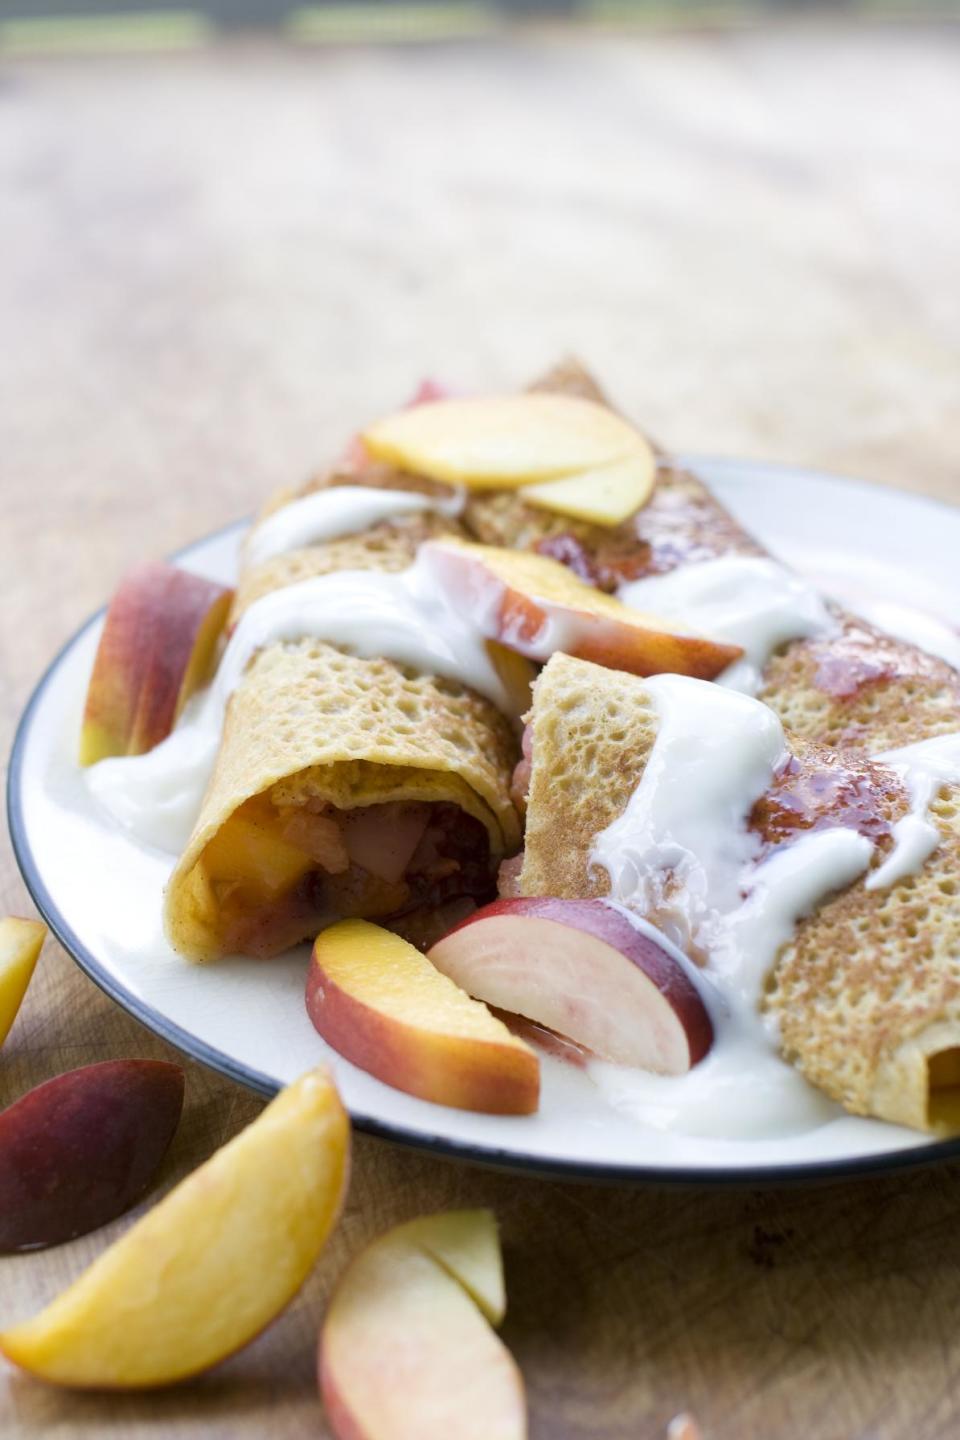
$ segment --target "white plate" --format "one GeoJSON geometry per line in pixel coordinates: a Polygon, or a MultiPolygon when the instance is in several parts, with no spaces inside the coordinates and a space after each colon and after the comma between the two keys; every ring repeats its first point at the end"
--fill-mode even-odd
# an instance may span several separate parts
{"type": "MultiPolygon", "coordinates": [[[[315,1033],[304,1011],[303,990],[307,948],[269,962],[234,959],[203,967],[190,966],[172,952],[160,932],[161,892],[171,860],[134,843],[96,810],[74,759],[85,690],[102,621],[99,614],[83,628],[51,665],[26,710],[14,745],[8,791],[11,831],[20,868],[39,909],[77,962],[105,991],[152,1029],[202,1062],[266,1095],[321,1060],[329,1061],[357,1126],[415,1146],[485,1163],[590,1178],[702,1182],[784,1180],[919,1163],[960,1153],[960,1142],[931,1143],[923,1136],[878,1122],[842,1117],[817,1130],[789,1138],[725,1141],[660,1133],[611,1111],[584,1071],[544,1057],[541,1111],[533,1117],[490,1117],[436,1106],[391,1089],[336,1056],[315,1033]]],[[[820,474],[742,462],[697,460],[697,468],[722,499],[771,550],[847,597],[853,593],[960,617],[960,510],[912,496],[820,474]]],[[[179,564],[215,579],[233,580],[240,527],[234,527],[193,545],[178,557],[179,564]]]]}

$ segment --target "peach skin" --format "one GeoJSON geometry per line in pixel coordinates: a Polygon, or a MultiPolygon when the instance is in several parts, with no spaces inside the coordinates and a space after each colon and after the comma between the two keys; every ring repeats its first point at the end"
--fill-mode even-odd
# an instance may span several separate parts
{"type": "Polygon", "coordinates": [[[251,1125],[172,1191],[105,1252],[40,1314],[0,1333],[0,1352],[17,1365],[49,1383],[80,1388],[135,1389],[167,1385],[201,1372],[247,1344],[285,1308],[311,1271],[338,1217],[348,1179],[349,1123],[329,1074],[315,1069],[282,1091],[251,1125]]]}
{"type": "Polygon", "coordinates": [[[395,1088],[441,1105],[496,1114],[528,1114],[537,1108],[539,1093],[539,1064],[535,1053],[480,1003],[469,998],[407,941],[369,922],[348,919],[320,933],[315,944],[307,980],[306,1003],[311,1020],[322,1037],[345,1058],[395,1088]]]}
{"type": "Polygon", "coordinates": [[[233,591],[211,581],[165,563],[150,563],[127,573],[110,601],[88,688],[80,738],[80,763],[85,766],[110,756],[143,754],[169,735],[187,699],[210,678],[218,640],[225,625],[233,591]]]}

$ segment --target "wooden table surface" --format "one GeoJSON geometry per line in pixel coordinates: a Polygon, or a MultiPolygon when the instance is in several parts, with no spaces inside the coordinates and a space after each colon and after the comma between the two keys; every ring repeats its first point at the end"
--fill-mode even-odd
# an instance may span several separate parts
{"type": "MultiPolygon", "coordinates": [[[[544,33],[464,48],[295,51],[254,43],[179,56],[19,62],[0,67],[0,719],[5,752],[18,714],[47,659],[134,560],[160,555],[252,509],[271,486],[296,479],[335,448],[356,422],[394,404],[427,372],[470,386],[516,384],[570,348],[588,358],[626,406],[673,446],[821,465],[960,499],[960,29],[813,27],[638,37],[544,33]]],[[[313,1382],[315,1339],[328,1285],[363,1239],[403,1217],[451,1205],[495,1205],[505,1238],[511,1312],[504,1333],[524,1369],[539,1440],[653,1440],[682,1407],[696,1412],[708,1440],[955,1436],[960,1430],[960,1169],[954,1166],[826,1187],[776,1191],[609,1190],[467,1169],[357,1136],[350,1206],[324,1261],[298,1302],[260,1341],[203,1380],[147,1398],[77,1397],[0,1374],[0,1434],[55,1437],[301,1437],[327,1435],[313,1382]]],[[[2,1103],[57,1072],[102,1057],[172,1053],[120,1012],[51,944],[0,1061],[2,1103]]],[[[259,1110],[256,1098],[189,1063],[187,1110],[163,1177],[172,1184],[259,1110]]],[[[31,1313],[104,1246],[102,1232],[59,1250],[0,1262],[1,1321],[31,1313]]],[[[0,847],[0,910],[30,913],[7,841],[0,847]]]]}

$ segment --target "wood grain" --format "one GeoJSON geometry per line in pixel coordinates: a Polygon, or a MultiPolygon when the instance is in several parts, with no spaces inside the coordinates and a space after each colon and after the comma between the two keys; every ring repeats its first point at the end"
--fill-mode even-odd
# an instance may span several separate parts
{"type": "MultiPolygon", "coordinates": [[[[269,487],[301,477],[361,419],[392,405],[426,372],[467,386],[518,383],[566,349],[579,350],[651,431],[679,447],[801,461],[960,499],[960,184],[960,31],[952,28],[817,26],[640,38],[548,34],[477,47],[311,53],[242,43],[190,56],[22,63],[0,71],[0,575],[0,718],[5,752],[19,711],[47,659],[134,559],[161,554],[253,508],[269,487]]],[[[66,1396],[5,1372],[0,1379],[0,1434],[20,1437],[301,1437],[326,1435],[313,1381],[315,1336],[328,1284],[363,1239],[402,1217],[452,1204],[494,1204],[504,1225],[511,1306],[506,1332],[528,1379],[536,1440],[653,1440],[683,1407],[699,1415],[707,1440],[953,1437],[960,1428],[958,1167],[788,1192],[618,1190],[541,1182],[455,1166],[358,1137],[350,1206],[327,1259],[295,1307],[253,1347],[202,1381],[145,1399],[66,1396]]],[[[52,942],[0,1061],[0,1102],[63,1069],[101,1057],[172,1053],[103,997],[52,942]]],[[[165,1173],[171,1184],[257,1112],[257,1100],[190,1064],[187,1113],[165,1173]]],[[[103,1233],[52,1252],[0,1261],[2,1319],[36,1309],[104,1245],[103,1233]]],[[[0,852],[0,910],[30,912],[6,842],[0,852]]]]}

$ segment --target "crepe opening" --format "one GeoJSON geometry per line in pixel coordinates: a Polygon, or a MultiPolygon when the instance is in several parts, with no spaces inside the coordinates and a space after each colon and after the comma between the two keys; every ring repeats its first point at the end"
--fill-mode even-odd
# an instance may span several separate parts
{"type": "Polygon", "coordinates": [[[945,1131],[954,1133],[960,1129],[960,1043],[938,1051],[928,1056],[926,1061],[927,1083],[927,1108],[928,1128],[934,1131],[945,1131]]]}

